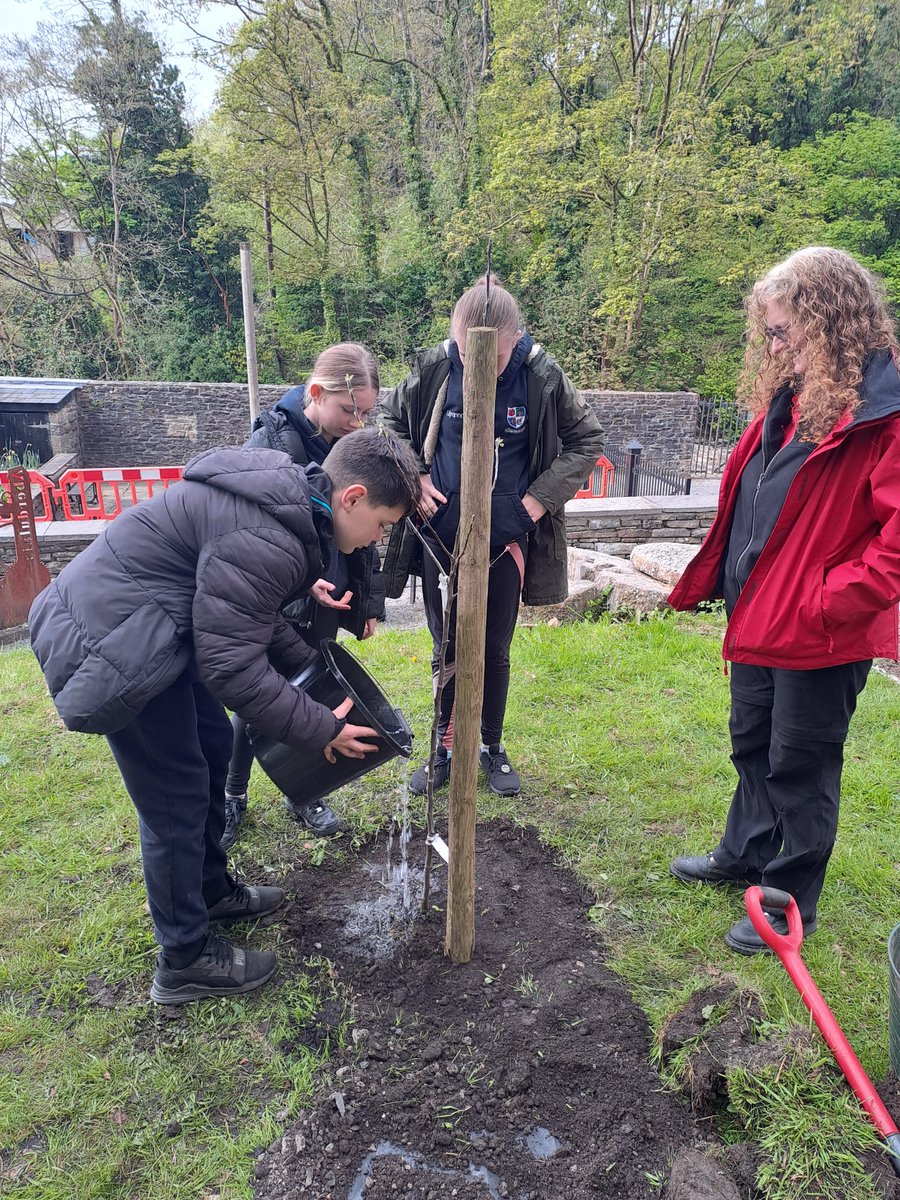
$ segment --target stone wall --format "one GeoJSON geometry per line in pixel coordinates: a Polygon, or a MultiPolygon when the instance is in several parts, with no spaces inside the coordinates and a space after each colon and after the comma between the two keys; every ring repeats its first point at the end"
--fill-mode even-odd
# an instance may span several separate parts
{"type": "Polygon", "coordinates": [[[628,555],[635,545],[653,541],[700,543],[711,525],[717,508],[717,497],[665,497],[574,500],[566,505],[567,541],[570,546],[616,555],[628,555]]]}
{"type": "Polygon", "coordinates": [[[81,432],[81,420],[76,393],[47,415],[50,429],[50,438],[53,455],[65,454],[74,456],[73,467],[85,466],[81,432]]]}
{"type": "MultiPolygon", "coordinates": [[[[36,529],[40,558],[50,572],[54,576],[101,533],[109,522],[97,520],[88,522],[53,522],[36,524],[36,529]]],[[[11,526],[1,526],[0,531],[0,570],[14,561],[16,556],[14,537],[11,526]]]]}
{"type": "MultiPolygon", "coordinates": [[[[566,507],[568,541],[570,546],[627,556],[635,545],[658,540],[679,542],[700,543],[716,512],[716,498],[660,497],[647,499],[573,500],[566,507]]],[[[106,522],[94,521],[82,523],[54,522],[36,525],[42,561],[54,575],[105,527],[106,522]]],[[[0,526],[0,564],[11,563],[15,556],[12,528],[0,526]]]]}
{"type": "MultiPolygon", "coordinates": [[[[92,382],[79,389],[74,398],[81,432],[82,465],[86,467],[181,465],[194,454],[215,445],[240,445],[246,439],[249,425],[248,386],[240,384],[134,382],[92,382]]],[[[260,403],[263,408],[273,405],[287,390],[286,385],[260,387],[260,403]]]]}
{"type": "MultiPolygon", "coordinates": [[[[52,415],[53,453],[74,453],[83,467],[180,465],[195,453],[215,445],[240,445],[247,436],[248,406],[247,385],[235,384],[89,381],[52,415]]],[[[610,444],[622,446],[635,437],[642,444],[646,454],[688,474],[699,401],[695,392],[668,393],[585,391],[585,397],[596,412],[610,444]]],[[[270,407],[284,394],[288,385],[265,385],[260,388],[261,406],[270,407]]]]}
{"type": "Polygon", "coordinates": [[[690,474],[692,453],[699,408],[699,395],[693,392],[662,393],[658,392],[628,392],[588,390],[582,393],[594,410],[605,431],[608,444],[623,448],[632,438],[641,443],[645,454],[685,474],[690,474]]]}

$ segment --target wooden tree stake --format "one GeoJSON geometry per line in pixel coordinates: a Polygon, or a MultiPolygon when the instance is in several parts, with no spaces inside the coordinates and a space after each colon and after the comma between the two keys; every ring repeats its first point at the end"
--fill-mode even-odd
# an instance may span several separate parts
{"type": "Polygon", "coordinates": [[[497,330],[471,327],[466,335],[466,360],[463,381],[463,426],[459,542],[461,553],[458,576],[453,760],[449,804],[449,845],[450,853],[445,951],[455,963],[470,961],[474,945],[476,793],[484,674],[484,656],[489,560],[491,497],[494,454],[494,415],[497,374],[497,330]]]}
{"type": "Polygon", "coordinates": [[[259,392],[253,290],[252,265],[249,242],[240,242],[240,255],[242,290],[242,298],[248,383],[250,420],[251,428],[259,413],[259,392]]]}

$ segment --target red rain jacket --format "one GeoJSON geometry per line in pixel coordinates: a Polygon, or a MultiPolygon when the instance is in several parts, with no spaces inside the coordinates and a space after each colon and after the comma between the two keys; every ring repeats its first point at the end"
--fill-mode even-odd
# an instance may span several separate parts
{"type": "MultiPolygon", "coordinates": [[[[900,377],[895,361],[886,351],[873,354],[860,389],[863,401],[850,424],[829,434],[800,467],[788,491],[782,510],[730,616],[722,652],[726,660],[754,665],[801,670],[815,669],[878,657],[898,659],[898,600],[900,596],[900,377]]],[[[764,414],[750,424],[729,459],[721,483],[718,513],[705,541],[668,599],[679,611],[693,608],[703,601],[722,597],[721,578],[742,471],[761,443],[764,414]]]]}

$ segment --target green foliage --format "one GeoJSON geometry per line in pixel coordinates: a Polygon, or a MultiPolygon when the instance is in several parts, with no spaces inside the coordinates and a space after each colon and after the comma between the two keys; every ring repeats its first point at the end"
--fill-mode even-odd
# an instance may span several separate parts
{"type": "MultiPolygon", "coordinates": [[[[529,328],[582,386],[681,389],[733,397],[742,355],[742,297],[758,274],[799,245],[821,242],[844,246],[886,277],[890,298],[900,302],[900,9],[877,0],[711,1],[697,9],[675,3],[597,6],[584,0],[493,0],[485,25],[478,6],[361,8],[347,0],[302,8],[261,0],[215,55],[223,76],[219,107],[193,135],[184,122],[181,84],[145,27],[116,8],[66,28],[54,60],[73,65],[61,94],[90,113],[87,124],[57,129],[39,98],[64,72],[48,73],[42,44],[0,80],[0,93],[31,136],[8,154],[4,180],[33,228],[51,228],[61,208],[93,237],[89,278],[78,265],[57,263],[53,280],[2,309],[4,370],[88,375],[241,378],[237,243],[248,238],[253,249],[261,378],[295,383],[323,346],[343,338],[367,342],[397,378],[413,349],[446,337],[448,312],[460,292],[484,271],[489,236],[495,269],[520,297],[529,328]]],[[[20,256],[9,276],[25,288],[20,256]]]]}

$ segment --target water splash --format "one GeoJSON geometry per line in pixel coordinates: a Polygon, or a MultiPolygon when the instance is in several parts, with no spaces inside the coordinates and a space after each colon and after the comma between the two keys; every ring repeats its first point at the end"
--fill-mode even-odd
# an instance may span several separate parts
{"type": "Polygon", "coordinates": [[[398,1146],[388,1141],[382,1141],[365,1157],[347,1195],[347,1200],[363,1200],[367,1177],[375,1160],[380,1157],[389,1156],[400,1157],[410,1168],[438,1176],[482,1182],[493,1200],[501,1200],[499,1178],[485,1166],[476,1166],[470,1162],[466,1170],[433,1166],[420,1154],[398,1146]]]}
{"type": "Polygon", "coordinates": [[[405,762],[398,763],[400,774],[396,783],[384,799],[395,802],[395,814],[388,833],[385,859],[365,864],[372,881],[365,898],[348,905],[345,898],[324,902],[328,911],[339,909],[344,930],[347,949],[356,956],[371,959],[391,958],[411,938],[417,920],[424,887],[424,870],[410,864],[409,851],[413,832],[409,794],[405,779],[405,762]]]}

